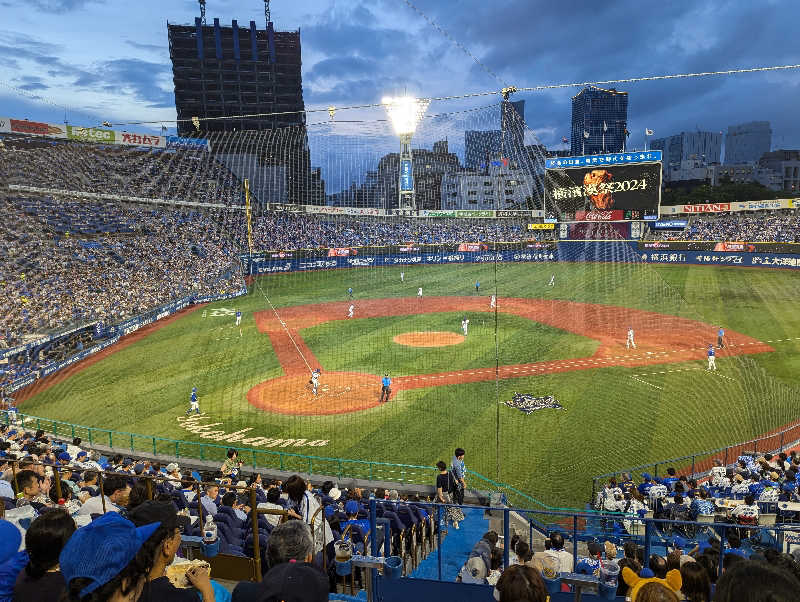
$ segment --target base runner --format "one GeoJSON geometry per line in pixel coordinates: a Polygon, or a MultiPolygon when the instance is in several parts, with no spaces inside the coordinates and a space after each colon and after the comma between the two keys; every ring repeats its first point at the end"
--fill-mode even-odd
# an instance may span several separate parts
{"type": "Polygon", "coordinates": [[[316,369],[312,371],[310,382],[312,386],[312,394],[316,396],[318,391],[319,382],[320,374],[320,369],[316,369]]]}
{"type": "Polygon", "coordinates": [[[635,349],[636,349],[636,345],[634,341],[634,330],[629,326],[627,334],[626,346],[629,350],[631,346],[635,349]]]}

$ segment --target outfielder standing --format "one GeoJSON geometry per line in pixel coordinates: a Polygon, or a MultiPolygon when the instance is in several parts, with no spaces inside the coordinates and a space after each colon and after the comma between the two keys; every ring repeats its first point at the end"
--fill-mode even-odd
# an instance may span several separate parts
{"type": "Polygon", "coordinates": [[[420,287],[419,286],[417,295],[421,300],[423,296],[423,294],[422,287],[420,287]]]}
{"type": "Polygon", "coordinates": [[[387,372],[382,379],[381,395],[380,395],[379,403],[388,402],[391,394],[391,380],[387,372]]]}
{"type": "Polygon", "coordinates": [[[242,312],[239,310],[237,310],[236,313],[236,326],[239,326],[241,322],[242,312]]]}
{"type": "Polygon", "coordinates": [[[495,308],[496,306],[496,297],[495,295],[491,295],[490,302],[490,308],[495,308]]]}
{"type": "Polygon", "coordinates": [[[636,349],[636,345],[634,341],[634,330],[629,326],[627,333],[626,348],[630,349],[632,346],[635,350],[636,349]]]}
{"type": "Polygon", "coordinates": [[[715,352],[713,344],[710,344],[707,352],[708,360],[708,366],[707,370],[716,370],[715,356],[715,352]]]}
{"type": "Polygon", "coordinates": [[[555,274],[552,274],[548,286],[554,286],[555,282],[555,274]]]}
{"type": "Polygon", "coordinates": [[[401,283],[404,282],[404,273],[405,272],[401,271],[400,276],[401,283]]]}

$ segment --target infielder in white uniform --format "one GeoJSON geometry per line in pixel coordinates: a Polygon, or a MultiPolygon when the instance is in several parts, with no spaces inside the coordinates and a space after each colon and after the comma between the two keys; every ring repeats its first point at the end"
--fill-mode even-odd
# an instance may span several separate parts
{"type": "Polygon", "coordinates": [[[462,320],[462,327],[463,333],[465,337],[468,335],[468,330],[469,320],[465,318],[465,319],[462,320]]]}
{"type": "Polygon", "coordinates": [[[405,272],[401,271],[400,276],[401,283],[404,282],[404,273],[405,272]]]}
{"type": "Polygon", "coordinates": [[[318,389],[320,373],[319,369],[314,369],[316,370],[312,371],[311,378],[312,392],[316,397],[318,389]]]}
{"type": "Polygon", "coordinates": [[[634,341],[634,331],[631,326],[630,328],[629,326],[627,333],[626,348],[629,349],[632,347],[634,348],[632,349],[636,349],[636,345],[634,341]]]}
{"type": "Polygon", "coordinates": [[[348,312],[348,318],[353,318],[354,316],[354,305],[351,304],[349,307],[348,312]]]}
{"type": "Polygon", "coordinates": [[[495,308],[496,306],[496,296],[494,295],[492,295],[490,301],[490,308],[495,308]]]}
{"type": "Polygon", "coordinates": [[[556,275],[552,274],[548,286],[554,286],[555,280],[555,276],[556,275]]]}
{"type": "Polygon", "coordinates": [[[418,290],[417,296],[421,299],[423,296],[422,287],[419,287],[418,290]]]}

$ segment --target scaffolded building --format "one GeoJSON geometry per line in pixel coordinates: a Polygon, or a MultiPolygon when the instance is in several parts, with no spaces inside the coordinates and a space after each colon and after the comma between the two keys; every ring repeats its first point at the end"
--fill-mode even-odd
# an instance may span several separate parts
{"type": "Polygon", "coordinates": [[[299,31],[277,32],[269,21],[266,30],[259,30],[253,20],[248,27],[241,27],[234,19],[230,27],[220,25],[219,19],[215,18],[212,25],[206,25],[198,16],[193,26],[168,24],[170,56],[172,62],[179,136],[205,136],[211,139],[211,148],[238,176],[250,178],[255,195],[263,202],[288,203],[321,203],[319,196],[320,182],[313,181],[307,137],[301,74],[301,47],[299,31]]]}

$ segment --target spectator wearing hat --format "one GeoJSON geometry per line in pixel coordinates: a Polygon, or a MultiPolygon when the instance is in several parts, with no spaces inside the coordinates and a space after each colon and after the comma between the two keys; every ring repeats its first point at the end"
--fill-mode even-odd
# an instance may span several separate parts
{"type": "MultiPolygon", "coordinates": [[[[365,518],[359,519],[358,514],[360,510],[360,505],[356,500],[351,500],[345,503],[345,513],[347,516],[347,520],[340,524],[343,531],[350,525],[356,526],[365,539],[369,534],[371,529],[371,524],[369,520],[365,518]]],[[[378,529],[378,546],[380,547],[383,542],[383,534],[381,529],[378,529]]]]}
{"type": "Polygon", "coordinates": [[[277,526],[271,533],[267,547],[267,560],[269,568],[261,583],[242,582],[237,585],[232,594],[232,602],[256,602],[278,600],[286,602],[323,602],[328,600],[329,584],[328,577],[311,563],[314,556],[314,542],[308,525],[302,521],[288,521],[277,526]]]}
{"type": "Polygon", "coordinates": [[[14,600],[13,593],[17,577],[29,561],[27,552],[19,550],[22,539],[21,530],[14,524],[1,518],[5,512],[4,506],[0,503],[0,600],[14,600]]]}
{"type": "Polygon", "coordinates": [[[59,554],[76,529],[75,523],[67,511],[60,509],[55,509],[35,518],[25,534],[25,545],[29,560],[24,570],[19,573],[14,589],[15,600],[36,600],[40,602],[58,602],[65,589],[65,582],[59,567],[59,554]]]}
{"type": "Polygon", "coordinates": [[[196,592],[191,589],[181,589],[174,586],[166,576],[166,568],[173,563],[181,542],[181,524],[185,525],[189,520],[185,517],[179,517],[175,506],[170,502],[149,500],[142,503],[129,513],[129,519],[137,526],[159,523],[158,527],[147,540],[142,548],[142,552],[152,554],[152,566],[147,577],[147,581],[139,601],[144,602],[167,600],[177,602],[198,602],[197,593],[201,594],[203,602],[215,602],[215,593],[208,571],[199,567],[188,568],[185,576],[196,592]]]}
{"type": "Polygon", "coordinates": [[[109,512],[76,531],[65,545],[59,557],[60,568],[67,586],[67,602],[82,602],[89,599],[93,601],[135,601],[139,598],[152,564],[152,558],[143,547],[145,542],[161,526],[158,522],[138,527],[115,512],[109,512]]]}
{"type": "Polygon", "coordinates": [[[127,505],[129,495],[131,490],[126,477],[113,475],[106,477],[103,481],[102,492],[102,496],[95,496],[91,497],[86,501],[78,512],[78,515],[84,515],[101,514],[111,512],[118,512],[127,505]],[[102,508],[105,502],[105,510],[102,508]]]}
{"type": "Polygon", "coordinates": [[[180,482],[183,478],[177,463],[171,462],[166,465],[165,470],[169,480],[165,481],[165,485],[171,489],[181,489],[181,484],[180,482]]]}

